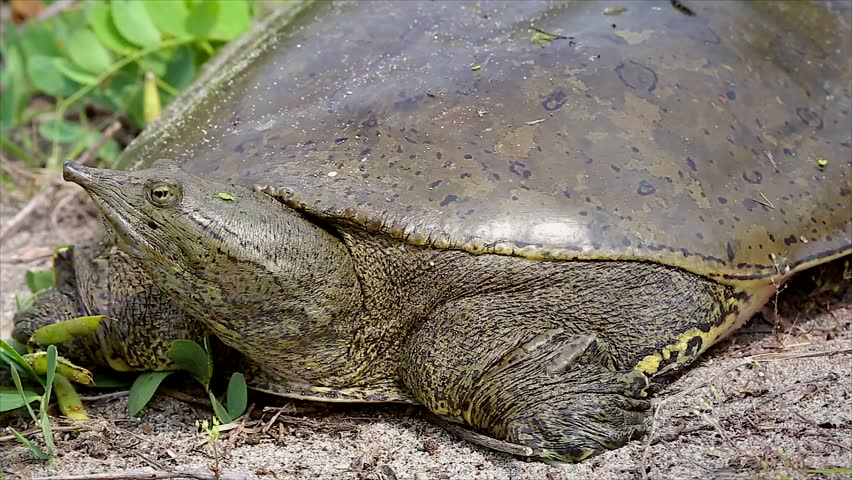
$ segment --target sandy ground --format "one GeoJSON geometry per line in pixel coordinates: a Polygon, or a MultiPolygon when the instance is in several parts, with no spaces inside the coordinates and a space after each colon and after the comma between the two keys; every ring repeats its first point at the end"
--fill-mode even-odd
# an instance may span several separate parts
{"type": "MultiPolygon", "coordinates": [[[[8,436],[5,426],[28,430],[24,417],[0,417],[0,479],[129,471],[144,468],[163,471],[186,469],[209,474],[216,465],[231,478],[406,479],[532,479],[843,478],[806,470],[852,466],[852,302],[848,290],[842,299],[832,298],[829,311],[799,319],[794,308],[782,305],[780,314],[796,326],[783,332],[758,316],[743,331],[712,349],[696,366],[658,392],[654,434],[582,463],[559,467],[515,458],[471,445],[420,418],[417,407],[319,407],[254,395],[253,420],[224,433],[214,452],[194,423],[211,415],[209,408],[159,394],[138,418],[128,417],[126,396],[86,402],[93,420],[85,425],[71,427],[57,418],[55,422],[58,457],[55,463],[41,462],[8,436]]],[[[97,223],[84,215],[63,215],[64,221],[54,226],[42,209],[0,246],[0,336],[9,337],[15,292],[24,292],[24,271],[47,267],[53,246],[80,240],[97,233],[97,223]]],[[[4,197],[0,203],[0,221],[4,226],[20,208],[4,197]]],[[[179,382],[170,386],[193,395],[187,384],[179,382]]]]}

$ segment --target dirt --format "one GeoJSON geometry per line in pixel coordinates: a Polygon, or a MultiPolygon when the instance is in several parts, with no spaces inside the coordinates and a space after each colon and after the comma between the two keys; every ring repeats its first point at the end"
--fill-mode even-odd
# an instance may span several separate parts
{"type": "MultiPolygon", "coordinates": [[[[812,300],[798,300],[792,305],[782,305],[775,326],[759,316],[736,335],[713,348],[689,370],[655,394],[654,432],[623,447],[574,465],[555,466],[489,451],[461,440],[421,418],[418,408],[399,406],[367,407],[299,405],[265,396],[252,396],[253,414],[247,423],[227,426],[214,448],[195,423],[211,417],[210,408],[160,393],[138,417],[128,416],[126,395],[86,401],[92,421],[76,426],[55,418],[57,458],[53,463],[36,460],[27,449],[9,437],[6,426],[32,430],[25,416],[0,417],[0,479],[80,474],[191,470],[209,476],[214,469],[231,478],[290,479],[559,479],[842,478],[806,470],[852,467],[852,303],[848,289],[845,295],[820,300],[819,314],[799,318],[796,313],[812,300]]],[[[53,247],[97,235],[99,228],[89,209],[68,201],[65,208],[80,214],[61,216],[64,220],[55,225],[42,207],[0,246],[0,337],[8,338],[17,294],[27,291],[23,281],[25,270],[47,268],[53,247]]],[[[0,202],[0,224],[6,225],[19,208],[4,195],[0,202]]],[[[171,383],[177,397],[204,398],[186,382],[171,383]]]]}

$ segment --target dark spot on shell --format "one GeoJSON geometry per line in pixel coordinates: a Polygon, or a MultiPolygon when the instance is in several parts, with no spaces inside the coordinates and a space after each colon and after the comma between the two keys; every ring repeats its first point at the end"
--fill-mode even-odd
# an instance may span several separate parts
{"type": "Polygon", "coordinates": [[[444,200],[440,202],[440,206],[445,206],[449,204],[458,200],[458,197],[455,195],[447,195],[444,199],[444,200]]]}
{"type": "Polygon", "coordinates": [[[840,192],[840,196],[845,197],[850,195],[850,189],[846,188],[841,188],[839,194],[840,192]]]}
{"type": "Polygon", "coordinates": [[[736,100],[736,93],[732,90],[725,93],[726,97],[730,100],[736,100]]]}
{"type": "Polygon", "coordinates": [[[437,180],[429,184],[430,189],[431,188],[435,188],[441,184],[442,182],[441,180],[437,180]]]}
{"type": "Polygon", "coordinates": [[[404,136],[405,140],[413,144],[417,144],[417,142],[409,137],[408,136],[404,136]]]}
{"type": "Polygon", "coordinates": [[[631,149],[634,153],[637,153],[641,150],[638,147],[634,146],[632,146],[631,149]]]}
{"type": "Polygon", "coordinates": [[[784,239],[784,241],[785,245],[789,246],[798,242],[797,238],[794,235],[790,235],[790,236],[784,239]]]}
{"type": "Polygon", "coordinates": [[[611,168],[616,172],[620,172],[621,170],[621,168],[615,165],[610,165],[611,168]]]}
{"type": "Polygon", "coordinates": [[[150,229],[154,230],[158,229],[158,228],[157,224],[153,221],[149,220],[147,223],[147,225],[150,229]]]}
{"type": "Polygon", "coordinates": [[[809,127],[816,129],[823,129],[823,121],[819,115],[815,112],[806,107],[800,107],[796,109],[796,112],[803,123],[809,127]]]}
{"type": "Polygon", "coordinates": [[[563,191],[562,194],[567,198],[571,198],[571,195],[569,191],[563,191]]]}
{"type": "Polygon", "coordinates": [[[754,170],[750,171],[752,172],[744,172],[742,176],[744,180],[751,184],[761,184],[763,178],[761,172],[754,170]]]}
{"type": "Polygon", "coordinates": [[[462,179],[468,178],[470,178],[473,176],[469,173],[465,172],[458,177],[462,179]]]}
{"type": "Polygon", "coordinates": [[[555,111],[559,109],[564,105],[567,100],[568,96],[563,90],[560,89],[552,93],[547,96],[542,103],[543,108],[548,111],[555,111]]]}
{"type": "Polygon", "coordinates": [[[371,153],[371,149],[370,148],[366,148],[360,152],[360,155],[365,156],[370,154],[371,153]]]}
{"type": "Polygon", "coordinates": [[[499,181],[501,178],[499,174],[495,172],[491,174],[492,179],[499,181]]]}
{"type": "Polygon", "coordinates": [[[657,75],[653,70],[637,62],[631,60],[626,63],[619,64],[615,69],[618,76],[625,85],[632,89],[636,89],[645,90],[649,92],[655,90],[657,83],[657,75]]]}
{"type": "Polygon", "coordinates": [[[728,260],[731,262],[734,260],[735,253],[731,244],[727,242],[727,246],[726,251],[728,260]]]}
{"type": "Polygon", "coordinates": [[[655,187],[650,183],[644,180],[641,180],[638,187],[637,192],[640,196],[650,195],[656,192],[655,187]]]}
{"type": "Polygon", "coordinates": [[[438,160],[442,159],[442,153],[437,151],[435,155],[438,160]]]}
{"type": "Polygon", "coordinates": [[[704,237],[703,233],[699,232],[695,234],[697,238],[703,240],[704,238],[704,237]]]}
{"type": "Polygon", "coordinates": [[[693,171],[697,172],[697,167],[695,162],[691,157],[687,157],[687,163],[690,169],[693,171]]]}
{"type": "Polygon", "coordinates": [[[769,234],[768,236],[770,240],[770,241],[775,242],[776,240],[773,234],[769,234]]]}
{"type": "Polygon", "coordinates": [[[578,212],[580,216],[588,216],[588,212],[586,211],[582,211],[578,212]]]}
{"type": "Polygon", "coordinates": [[[622,243],[623,245],[628,247],[631,246],[631,242],[628,238],[624,237],[622,241],[622,243]]]}
{"type": "Polygon", "coordinates": [[[233,150],[234,152],[239,153],[244,153],[245,148],[244,147],[242,144],[238,144],[233,150]]]}
{"type": "Polygon", "coordinates": [[[347,140],[348,142],[348,137],[342,137],[335,139],[335,144],[339,145],[345,143],[347,140]]]}
{"type": "Polygon", "coordinates": [[[720,197],[722,196],[718,197],[718,200],[720,204],[725,204],[729,201],[724,197],[720,197]]]}
{"type": "Polygon", "coordinates": [[[465,154],[464,157],[466,159],[471,159],[473,158],[471,154],[465,154]]]}

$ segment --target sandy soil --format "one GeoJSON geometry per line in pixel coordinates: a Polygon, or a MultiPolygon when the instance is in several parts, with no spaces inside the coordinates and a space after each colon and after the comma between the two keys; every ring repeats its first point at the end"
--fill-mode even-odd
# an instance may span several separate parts
{"type": "MultiPolygon", "coordinates": [[[[93,420],[87,424],[70,427],[58,418],[55,422],[58,457],[55,463],[36,461],[26,449],[0,431],[0,479],[132,471],[143,468],[165,471],[188,469],[209,474],[215,465],[231,478],[408,479],[535,479],[840,478],[806,470],[852,466],[852,297],[848,289],[842,299],[821,299],[821,314],[798,318],[797,309],[783,304],[779,313],[796,326],[783,332],[759,316],[737,335],[717,346],[683,376],[662,387],[655,400],[657,408],[654,434],[577,465],[555,466],[515,458],[471,445],[420,418],[417,407],[318,407],[255,395],[252,421],[224,432],[215,453],[194,422],[211,416],[210,409],[160,394],[138,418],[128,417],[126,396],[86,402],[93,420]]],[[[24,291],[24,271],[47,267],[53,246],[81,240],[98,232],[97,223],[86,215],[63,215],[64,221],[55,226],[41,210],[0,246],[0,336],[9,337],[15,293],[24,291]]],[[[5,225],[19,208],[4,197],[0,203],[0,224],[5,225]]],[[[3,417],[0,427],[32,428],[23,417],[3,417]]],[[[202,399],[186,384],[179,382],[170,386],[202,399]]]]}

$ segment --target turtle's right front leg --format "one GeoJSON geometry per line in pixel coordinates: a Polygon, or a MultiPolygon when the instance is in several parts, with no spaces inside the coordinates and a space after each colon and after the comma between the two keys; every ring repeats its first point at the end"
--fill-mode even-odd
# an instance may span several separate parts
{"type": "Polygon", "coordinates": [[[535,329],[505,306],[495,306],[489,298],[481,297],[454,301],[439,308],[409,341],[402,365],[403,379],[418,401],[437,414],[499,440],[531,449],[533,456],[560,461],[578,461],[607,449],[619,447],[644,431],[644,417],[650,403],[644,398],[649,379],[636,370],[617,371],[611,357],[594,334],[569,332],[561,328],[535,329]]]}
{"type": "Polygon", "coordinates": [[[61,355],[83,366],[108,367],[118,371],[168,370],[174,368],[167,356],[171,343],[179,338],[202,342],[205,329],[170,302],[138,263],[109,242],[101,241],[76,245],[56,255],[54,261],[55,286],[37,295],[29,309],[17,312],[14,318],[13,338],[25,344],[37,328],[79,316],[92,315],[105,315],[96,333],[58,345],[61,355]]]}

